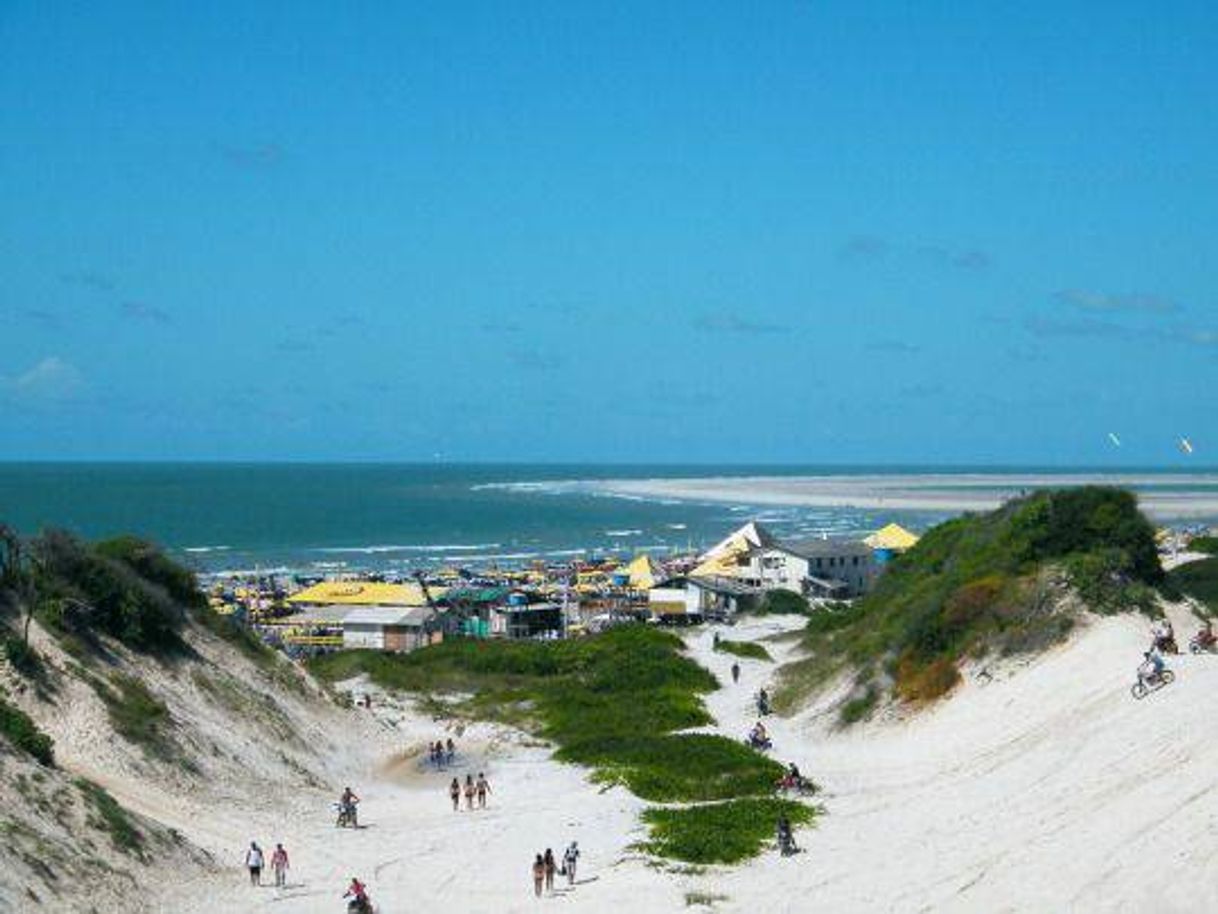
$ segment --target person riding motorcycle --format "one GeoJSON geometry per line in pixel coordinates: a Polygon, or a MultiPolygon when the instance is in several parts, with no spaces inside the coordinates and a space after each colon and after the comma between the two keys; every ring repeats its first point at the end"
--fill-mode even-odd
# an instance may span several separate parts
{"type": "Polygon", "coordinates": [[[360,882],[358,878],[353,876],[349,888],[342,898],[351,899],[348,904],[348,914],[372,914],[372,905],[365,886],[360,882]]]}
{"type": "Polygon", "coordinates": [[[751,730],[749,734],[749,744],[756,748],[766,748],[771,744],[764,724],[759,720],[751,730]]]}
{"type": "Polygon", "coordinates": [[[1160,678],[1165,668],[1164,661],[1156,650],[1144,652],[1144,662],[1138,667],[1138,680],[1144,684],[1152,684],[1160,678]]]}
{"type": "Polygon", "coordinates": [[[1204,622],[1196,637],[1197,643],[1204,648],[1209,648],[1213,646],[1218,639],[1213,630],[1213,624],[1212,620],[1207,618],[1204,622]]]}
{"type": "Polygon", "coordinates": [[[340,814],[344,816],[354,826],[356,822],[356,808],[360,799],[349,786],[344,789],[339,801],[339,806],[340,814]]]}
{"type": "Polygon", "coordinates": [[[777,785],[779,789],[786,790],[792,790],[801,789],[804,784],[804,780],[800,771],[795,763],[790,763],[783,776],[778,780],[777,785]]]}
{"type": "Polygon", "coordinates": [[[1165,619],[1153,629],[1153,634],[1154,638],[1153,647],[1156,651],[1173,653],[1177,653],[1178,651],[1174,635],[1174,630],[1170,621],[1165,619]]]}

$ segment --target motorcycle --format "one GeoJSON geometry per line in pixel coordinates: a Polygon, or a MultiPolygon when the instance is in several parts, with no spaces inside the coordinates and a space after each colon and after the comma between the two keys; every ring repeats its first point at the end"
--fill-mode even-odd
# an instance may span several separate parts
{"type": "Polygon", "coordinates": [[[1174,636],[1163,636],[1155,639],[1154,646],[1160,653],[1169,654],[1179,654],[1180,652],[1174,636]]]}
{"type": "Polygon", "coordinates": [[[751,733],[744,739],[745,744],[751,748],[760,751],[767,751],[772,749],[773,745],[772,741],[768,736],[763,738],[751,733]]]}
{"type": "Polygon", "coordinates": [[[802,797],[813,796],[818,790],[817,785],[809,779],[801,776],[795,779],[789,775],[777,780],[775,787],[776,791],[781,794],[795,794],[802,797]]]}
{"type": "Polygon", "coordinates": [[[1188,646],[1190,653],[1195,655],[1205,653],[1218,653],[1218,637],[1211,637],[1207,639],[1200,634],[1193,637],[1189,642],[1188,646]]]}
{"type": "Polygon", "coordinates": [[[343,827],[358,828],[357,815],[356,807],[354,803],[348,804],[336,803],[334,805],[337,811],[336,827],[343,828],[343,827]]]}
{"type": "Polygon", "coordinates": [[[1174,681],[1174,673],[1170,670],[1164,668],[1160,673],[1140,676],[1131,688],[1131,693],[1134,698],[1140,700],[1149,694],[1158,690],[1174,681]]]}

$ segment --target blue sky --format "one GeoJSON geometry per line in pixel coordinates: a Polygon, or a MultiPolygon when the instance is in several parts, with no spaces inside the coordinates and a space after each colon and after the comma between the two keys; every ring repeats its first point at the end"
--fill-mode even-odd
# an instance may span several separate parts
{"type": "Polygon", "coordinates": [[[1192,436],[1200,462],[1217,447],[1218,299],[1214,287],[1218,216],[1218,13],[1212,3],[997,4],[804,2],[734,3],[42,3],[0,4],[0,455],[11,458],[389,459],[1186,464],[1175,437],[1192,436]]]}

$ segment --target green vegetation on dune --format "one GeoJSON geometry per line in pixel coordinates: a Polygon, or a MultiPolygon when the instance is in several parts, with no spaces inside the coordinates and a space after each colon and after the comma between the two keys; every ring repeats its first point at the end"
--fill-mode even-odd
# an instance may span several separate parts
{"type": "Polygon", "coordinates": [[[778,704],[788,708],[831,675],[849,667],[858,671],[858,686],[843,710],[845,720],[864,718],[877,703],[882,688],[907,701],[932,700],[949,691],[959,679],[957,664],[962,657],[1036,650],[1062,639],[1073,621],[1057,609],[1062,585],[1068,584],[1093,611],[1104,613],[1153,609],[1156,587],[1163,582],[1151,524],[1139,513],[1133,494],[1101,486],[1038,493],[1012,501],[993,512],[956,518],[931,529],[913,549],[892,561],[872,592],[849,607],[813,613],[803,639],[812,656],[784,669],[778,704]]]}
{"type": "Polygon", "coordinates": [[[1178,566],[1169,573],[1167,579],[1169,589],[1193,598],[1204,604],[1211,613],[1218,613],[1218,556],[1178,566]]]}
{"type": "Polygon", "coordinates": [[[754,611],[758,615],[807,615],[810,611],[810,605],[804,597],[792,591],[779,588],[767,592],[754,611]]]}
{"type": "Polygon", "coordinates": [[[93,813],[88,820],[91,826],[110,835],[111,841],[116,848],[123,852],[143,860],[145,856],[144,851],[144,836],[135,825],[127,811],[102,787],[81,777],[75,781],[76,786],[91,808],[93,813]]]}
{"type": "Polygon", "coordinates": [[[621,782],[640,798],[660,802],[698,802],[768,794],[783,773],[782,766],[747,747],[717,735],[697,734],[628,737],[611,737],[601,741],[586,741],[559,750],[557,758],[598,768],[597,779],[608,783],[621,782]]]}
{"type": "Polygon", "coordinates": [[[169,758],[175,754],[176,747],[170,732],[172,721],[169,708],[149,691],[142,681],[132,676],[116,673],[111,675],[108,683],[90,676],[88,682],[105,704],[111,724],[120,736],[156,757],[169,758]]]}
{"type": "Polygon", "coordinates": [[[1218,555],[1218,536],[1212,536],[1208,535],[1204,536],[1195,537],[1189,542],[1188,547],[1189,551],[1197,552],[1212,555],[1218,555]]]}
{"type": "Polygon", "coordinates": [[[52,766],[54,762],[53,741],[51,737],[40,730],[31,718],[22,711],[0,697],[0,736],[7,740],[13,747],[28,754],[43,765],[52,766]]]}
{"type": "Polygon", "coordinates": [[[114,540],[91,545],[63,531],[50,530],[33,540],[30,546],[33,558],[31,574],[39,617],[54,631],[87,634],[98,633],[107,635],[136,650],[151,652],[175,651],[181,648],[180,632],[188,606],[180,600],[191,590],[201,599],[191,577],[189,588],[184,584],[176,566],[151,545],[132,539],[114,540]]]}
{"type": "Polygon", "coordinates": [[[715,650],[722,653],[726,653],[745,658],[769,661],[773,660],[772,656],[764,646],[755,642],[724,639],[720,638],[715,645],[715,650]]]}
{"type": "MultiPolygon", "coordinates": [[[[779,764],[735,741],[719,735],[673,732],[711,723],[700,696],[719,686],[713,675],[681,653],[681,642],[675,635],[644,626],[621,626],[594,637],[554,642],[518,642],[453,640],[401,656],[362,651],[328,655],[311,661],[311,670],[321,678],[335,682],[364,672],[382,687],[409,691],[473,693],[461,708],[468,713],[528,725],[558,744],[557,758],[592,767],[597,781],[622,784],[644,799],[656,802],[698,802],[765,797],[783,771],[779,764]]],[[[744,830],[721,837],[755,854],[775,823],[771,817],[761,838],[755,838],[756,824],[739,813],[724,827],[744,830]]],[[[695,833],[706,806],[663,810],[663,826],[680,836],[687,816],[695,833]]],[[[655,832],[655,853],[695,862],[701,858],[684,856],[697,842],[689,838],[663,840],[655,832]]]]}
{"type": "Polygon", "coordinates": [[[774,834],[778,816],[784,813],[793,826],[808,824],[814,819],[815,811],[812,807],[790,800],[754,797],[681,809],[654,808],[644,811],[643,819],[650,827],[650,838],[640,846],[652,854],[700,864],[732,864],[756,856],[774,834]]]}

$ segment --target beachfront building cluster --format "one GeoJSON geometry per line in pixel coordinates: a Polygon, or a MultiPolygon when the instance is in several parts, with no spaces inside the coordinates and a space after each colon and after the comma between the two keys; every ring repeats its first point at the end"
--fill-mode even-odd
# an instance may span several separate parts
{"type": "Polygon", "coordinates": [[[345,648],[405,653],[453,637],[525,639],[559,638],[595,631],[622,621],[646,619],[671,625],[730,618],[762,601],[773,590],[787,590],[808,600],[812,607],[825,600],[848,600],[867,593],[887,557],[913,544],[917,537],[891,524],[868,541],[836,538],[781,540],[757,523],[746,524],[702,555],[678,555],[659,560],[643,553],[627,563],[611,558],[510,569],[439,568],[403,581],[374,580],[344,576],[333,579],[280,582],[260,586],[245,580],[229,586],[217,581],[212,602],[219,612],[237,612],[263,639],[296,655],[345,648]]]}

